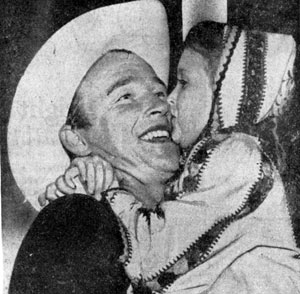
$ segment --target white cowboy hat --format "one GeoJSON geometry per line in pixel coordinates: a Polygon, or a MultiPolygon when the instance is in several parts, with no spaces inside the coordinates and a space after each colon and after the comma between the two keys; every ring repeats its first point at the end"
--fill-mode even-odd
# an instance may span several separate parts
{"type": "Polygon", "coordinates": [[[213,21],[223,23],[227,23],[227,0],[182,0],[182,23],[183,27],[182,32],[184,41],[186,37],[191,28],[200,22],[207,21],[213,21]]]}
{"type": "Polygon", "coordinates": [[[65,121],[72,98],[79,83],[89,68],[102,54],[110,49],[125,49],[133,51],[148,62],[154,69],[160,78],[167,84],[169,65],[169,38],[167,20],[164,8],[160,2],[152,0],[150,1],[138,1],[104,7],[86,13],[69,22],[51,37],[38,52],[30,63],[18,85],[12,107],[8,130],[8,143],[10,164],[13,174],[18,185],[27,200],[32,204],[35,209],[40,210],[38,202],[38,195],[44,192],[46,185],[55,180],[65,169],[69,164],[69,160],[60,143],[58,135],[59,130],[65,121]]]}

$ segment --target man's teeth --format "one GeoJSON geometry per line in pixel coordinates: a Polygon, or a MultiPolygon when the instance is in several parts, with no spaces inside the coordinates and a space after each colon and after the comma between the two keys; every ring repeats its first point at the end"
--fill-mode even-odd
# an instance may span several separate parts
{"type": "Polygon", "coordinates": [[[150,141],[156,138],[169,138],[170,136],[168,131],[161,130],[161,131],[159,130],[157,131],[153,131],[148,133],[144,135],[141,139],[148,141],[150,141]]]}

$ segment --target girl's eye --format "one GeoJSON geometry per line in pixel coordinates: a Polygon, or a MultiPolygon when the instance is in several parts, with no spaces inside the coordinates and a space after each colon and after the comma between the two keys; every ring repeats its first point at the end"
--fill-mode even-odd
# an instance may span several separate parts
{"type": "Polygon", "coordinates": [[[183,89],[187,84],[188,82],[182,79],[177,79],[178,83],[182,86],[183,89]]]}
{"type": "Polygon", "coordinates": [[[127,93],[128,94],[122,95],[122,96],[118,98],[116,102],[119,102],[129,100],[131,98],[131,94],[127,93]]]}

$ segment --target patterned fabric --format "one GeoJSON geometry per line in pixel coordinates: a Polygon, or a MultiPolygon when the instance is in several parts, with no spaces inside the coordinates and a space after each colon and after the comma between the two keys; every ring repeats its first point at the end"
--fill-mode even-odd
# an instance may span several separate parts
{"type": "MultiPolygon", "coordinates": [[[[236,27],[227,27],[224,33],[224,48],[219,68],[214,96],[213,109],[217,112],[220,125],[219,129],[195,144],[188,154],[178,179],[171,183],[166,190],[166,199],[171,200],[163,202],[153,211],[146,211],[135,201],[133,196],[120,192],[111,204],[127,231],[130,248],[125,266],[126,271],[131,280],[133,293],[204,293],[208,294],[231,293],[300,293],[300,274],[299,251],[296,247],[286,201],[285,191],[276,167],[264,149],[265,144],[257,137],[256,126],[270,116],[278,114],[278,110],[290,95],[293,84],[293,76],[292,72],[295,55],[295,41],[289,36],[243,31],[236,27]]],[[[212,116],[207,124],[209,128],[212,121],[212,116]]]]}
{"type": "MultiPolygon", "coordinates": [[[[216,78],[213,106],[219,120],[219,128],[212,136],[196,143],[186,161],[185,166],[178,180],[168,191],[179,200],[186,200],[194,203],[205,202],[207,211],[212,207],[216,210],[207,215],[215,220],[181,256],[176,262],[185,264],[184,270],[175,272],[176,263],[172,264],[173,276],[167,272],[159,274],[166,279],[157,279],[161,286],[160,292],[169,293],[300,293],[300,265],[298,261],[299,252],[296,246],[292,230],[291,222],[286,203],[286,197],[280,177],[273,163],[264,151],[266,143],[258,138],[257,125],[270,116],[278,115],[285,102],[290,98],[293,85],[293,67],[295,56],[295,43],[293,37],[252,31],[243,31],[236,27],[227,26],[224,33],[224,48],[216,78]]],[[[210,128],[215,115],[213,111],[207,126],[210,128]]],[[[200,225],[190,222],[189,226],[200,225]]],[[[199,209],[198,213],[206,212],[199,209]]]]}
{"type": "MultiPolygon", "coordinates": [[[[254,261],[261,252],[253,249],[260,247],[268,254],[267,247],[279,249],[279,257],[283,254],[292,270],[285,274],[295,282],[290,293],[297,293],[300,288],[298,280],[300,272],[299,262],[293,256],[299,255],[294,241],[288,212],[286,207],[284,190],[278,174],[269,158],[263,153],[258,139],[242,133],[232,133],[204,139],[193,147],[180,178],[173,184],[172,192],[176,200],[163,202],[156,210],[146,212],[127,192],[118,191],[110,202],[113,209],[126,228],[130,245],[125,269],[132,282],[134,293],[194,293],[190,288],[195,287],[195,293],[212,293],[208,290],[219,281],[219,275],[224,271],[230,271],[232,261],[244,258],[244,252],[254,251],[254,261]],[[186,179],[194,181],[196,189],[191,192],[186,179]]],[[[272,256],[269,266],[277,264],[278,260],[276,256],[272,256]]],[[[246,283],[251,284],[251,279],[246,283]]]]}

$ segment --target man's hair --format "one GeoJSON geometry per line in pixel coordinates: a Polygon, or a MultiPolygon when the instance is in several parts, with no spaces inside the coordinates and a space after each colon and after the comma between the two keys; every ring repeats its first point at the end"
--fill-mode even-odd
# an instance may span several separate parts
{"type": "Polygon", "coordinates": [[[106,52],[100,57],[97,60],[90,68],[85,75],[81,81],[74,95],[70,106],[69,109],[67,117],[66,124],[67,125],[71,126],[72,129],[84,129],[89,128],[92,124],[91,125],[91,120],[82,105],[83,98],[79,91],[80,88],[82,83],[88,74],[91,68],[93,68],[96,63],[97,63],[109,54],[114,53],[119,53],[134,54],[133,52],[125,49],[113,49],[106,52]]]}
{"type": "Polygon", "coordinates": [[[204,21],[206,22],[201,22],[194,26],[189,32],[184,43],[185,49],[190,49],[200,54],[207,60],[208,65],[208,69],[213,75],[217,68],[220,57],[222,52],[223,46],[223,40],[224,30],[225,24],[218,23],[211,21],[204,21]]]}

